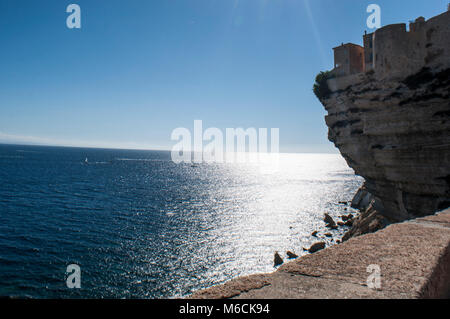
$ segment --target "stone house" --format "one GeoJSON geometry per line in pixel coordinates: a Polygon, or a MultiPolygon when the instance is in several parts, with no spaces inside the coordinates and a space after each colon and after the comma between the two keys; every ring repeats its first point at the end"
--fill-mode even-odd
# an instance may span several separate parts
{"type": "Polygon", "coordinates": [[[342,76],[359,73],[363,72],[365,63],[364,58],[364,48],[358,45],[350,43],[347,43],[332,49],[334,50],[334,56],[335,64],[333,72],[336,76],[342,76]]]}

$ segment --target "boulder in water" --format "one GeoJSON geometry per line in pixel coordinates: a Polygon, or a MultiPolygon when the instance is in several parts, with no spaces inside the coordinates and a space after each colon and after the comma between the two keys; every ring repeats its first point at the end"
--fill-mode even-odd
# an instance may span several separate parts
{"type": "Polygon", "coordinates": [[[326,245],[325,242],[318,242],[316,243],[315,243],[310,247],[308,251],[311,253],[314,253],[325,248],[326,245]]]}
{"type": "Polygon", "coordinates": [[[336,224],[332,217],[327,213],[325,213],[324,216],[324,221],[327,225],[325,226],[332,228],[336,226],[336,224]]]}
{"type": "Polygon", "coordinates": [[[298,258],[298,255],[295,254],[290,251],[286,251],[288,252],[286,253],[289,259],[293,259],[298,258]]]}
{"type": "Polygon", "coordinates": [[[278,253],[277,251],[274,256],[274,265],[275,267],[280,265],[283,264],[283,259],[281,257],[278,253]]]}

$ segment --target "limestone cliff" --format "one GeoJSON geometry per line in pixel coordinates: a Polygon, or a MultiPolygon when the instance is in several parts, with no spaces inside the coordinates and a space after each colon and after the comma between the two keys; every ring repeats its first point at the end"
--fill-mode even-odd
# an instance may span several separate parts
{"type": "Polygon", "coordinates": [[[412,35],[408,35],[408,43],[393,37],[387,40],[382,38],[392,27],[381,29],[374,33],[376,55],[373,69],[367,72],[327,80],[328,92],[320,100],[328,112],[326,123],[329,128],[329,140],[334,143],[355,173],[365,178],[367,190],[375,197],[374,207],[385,216],[395,221],[403,220],[430,214],[450,206],[450,11],[427,23],[423,23],[420,30],[412,35]],[[393,58],[391,52],[401,55],[393,58]],[[401,51],[401,46],[405,46],[406,51],[401,51]]]}

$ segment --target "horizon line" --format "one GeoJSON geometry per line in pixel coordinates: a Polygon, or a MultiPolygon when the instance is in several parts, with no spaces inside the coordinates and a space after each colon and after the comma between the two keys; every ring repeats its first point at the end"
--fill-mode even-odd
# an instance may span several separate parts
{"type": "MultiPolygon", "coordinates": [[[[91,149],[110,150],[136,151],[153,151],[170,152],[173,150],[162,148],[143,148],[138,147],[134,148],[107,146],[109,147],[103,146],[85,146],[69,145],[53,144],[49,144],[18,142],[20,143],[14,142],[8,142],[0,141],[0,146],[27,146],[44,147],[67,148],[91,149]]],[[[337,154],[341,155],[338,151],[334,152],[328,152],[306,151],[293,151],[289,152],[285,151],[276,153],[266,152],[268,154],[337,154]]],[[[316,145],[322,145],[321,143],[316,145]]],[[[191,151],[190,153],[196,153],[191,151]]],[[[238,153],[237,151],[232,153],[238,153]]],[[[255,153],[261,153],[260,151],[255,153]]],[[[244,153],[249,153],[248,151],[244,153]]]]}

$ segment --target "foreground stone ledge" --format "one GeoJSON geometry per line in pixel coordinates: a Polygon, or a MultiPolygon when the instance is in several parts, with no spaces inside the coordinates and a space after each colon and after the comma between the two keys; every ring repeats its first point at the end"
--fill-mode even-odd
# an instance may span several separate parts
{"type": "Polygon", "coordinates": [[[274,273],[256,275],[238,278],[221,285],[213,287],[195,293],[188,298],[195,299],[219,299],[223,298],[264,299],[342,298],[450,298],[450,208],[435,215],[391,225],[375,233],[353,238],[342,244],[336,245],[313,254],[304,256],[282,266],[274,273]],[[381,270],[381,289],[374,290],[367,287],[367,279],[370,274],[367,270],[368,265],[379,265],[381,270]]]}

